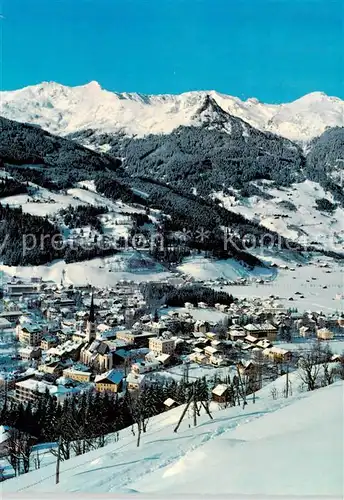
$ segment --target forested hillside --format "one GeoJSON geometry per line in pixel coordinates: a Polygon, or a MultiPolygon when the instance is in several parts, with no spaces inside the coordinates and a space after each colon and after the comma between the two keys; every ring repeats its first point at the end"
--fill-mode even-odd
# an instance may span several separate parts
{"type": "Polygon", "coordinates": [[[40,179],[39,185],[46,181],[55,185],[60,188],[73,185],[74,182],[94,175],[95,171],[116,170],[120,165],[120,161],[108,156],[94,152],[73,141],[54,136],[39,127],[20,123],[0,117],[0,157],[1,165],[12,166],[14,172],[18,171],[22,180],[29,180],[34,182],[40,179]]]}
{"type": "MultiPolygon", "coordinates": [[[[307,157],[299,146],[284,138],[257,130],[245,122],[226,113],[210,100],[206,100],[199,112],[199,126],[179,127],[170,134],[149,136],[142,138],[128,138],[122,134],[115,136],[93,134],[92,129],[74,136],[75,141],[56,137],[38,127],[1,118],[0,165],[5,174],[0,183],[0,196],[5,197],[27,193],[30,182],[54,191],[75,186],[79,180],[94,180],[96,190],[110,200],[139,205],[147,210],[156,209],[165,215],[156,228],[163,234],[166,246],[162,251],[153,247],[150,252],[155,259],[166,262],[179,262],[193,250],[204,251],[214,258],[234,257],[251,266],[260,265],[260,261],[249,253],[250,246],[284,248],[291,245],[280,234],[222,206],[211,198],[218,191],[229,194],[235,192],[243,198],[253,194],[262,199],[269,196],[262,187],[261,181],[270,181],[268,186],[281,188],[306,179],[317,181],[333,194],[338,203],[343,203],[344,198],[341,184],[344,128],[330,129],[310,144],[307,157]],[[86,140],[92,147],[108,144],[108,153],[98,153],[77,143],[86,140]],[[176,233],[182,233],[185,237],[184,244],[176,243],[176,233]]],[[[39,237],[47,233],[54,235],[59,230],[47,220],[3,208],[2,234],[10,237],[11,246],[1,249],[4,262],[12,265],[44,263],[62,256],[69,262],[115,253],[115,249],[98,250],[95,245],[83,250],[80,245],[59,251],[45,246],[37,253],[33,250],[24,256],[18,245],[25,228],[32,227],[39,237]]],[[[64,223],[69,228],[88,225],[101,233],[102,229],[98,215],[106,210],[94,208],[67,208],[61,215],[64,223]]],[[[338,205],[321,198],[313,209],[333,213],[338,205]]],[[[305,250],[293,242],[292,248],[300,251],[305,250]]]]}

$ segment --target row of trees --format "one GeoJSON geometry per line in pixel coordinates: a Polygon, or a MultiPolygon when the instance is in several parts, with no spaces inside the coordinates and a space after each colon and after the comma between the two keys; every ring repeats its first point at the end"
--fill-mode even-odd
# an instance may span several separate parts
{"type": "Polygon", "coordinates": [[[235,301],[232,295],[222,291],[218,291],[204,286],[196,285],[185,286],[181,288],[174,287],[173,285],[156,282],[149,282],[141,285],[141,291],[143,294],[146,301],[151,305],[163,300],[164,303],[169,306],[183,306],[185,302],[189,302],[196,306],[197,306],[198,302],[204,302],[213,307],[217,303],[225,304],[229,306],[235,301]]]}

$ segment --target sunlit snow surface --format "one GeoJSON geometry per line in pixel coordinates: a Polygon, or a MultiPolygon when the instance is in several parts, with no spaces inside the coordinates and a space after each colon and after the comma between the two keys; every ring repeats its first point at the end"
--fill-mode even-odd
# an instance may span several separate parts
{"type": "MultiPolygon", "coordinates": [[[[132,93],[115,93],[103,90],[97,82],[92,82],[86,85],[75,87],[67,87],[54,82],[44,82],[39,84],[14,91],[0,92],[1,115],[18,121],[37,124],[48,131],[60,135],[91,128],[99,131],[112,133],[119,132],[139,137],[150,134],[169,133],[179,126],[200,125],[201,121],[197,113],[207,95],[211,96],[224,111],[242,119],[258,129],[273,132],[296,141],[307,141],[323,132],[327,127],[344,126],[344,103],[341,99],[317,92],[306,95],[293,102],[278,105],[262,103],[255,99],[242,101],[238,98],[212,91],[189,92],[178,95],[144,95],[132,93]]],[[[108,150],[105,144],[102,151],[108,150]]]]}
{"type": "MultiPolygon", "coordinates": [[[[274,401],[270,393],[272,385],[267,386],[258,393],[255,405],[250,398],[245,410],[238,407],[221,410],[212,405],[213,421],[206,415],[200,416],[196,429],[192,425],[191,414],[184,420],[177,434],[173,431],[183,408],[177,408],[154,418],[149,422],[147,433],[142,436],[141,446],[137,448],[135,439],[129,429],[122,431],[118,442],[113,442],[105,447],[61,463],[61,483],[56,487],[54,483],[55,466],[51,465],[18,478],[3,483],[3,492],[48,492],[121,493],[135,492],[148,494],[157,492],[161,498],[169,494],[207,494],[308,495],[335,495],[340,498],[343,493],[343,382],[309,393],[300,393],[298,373],[290,375],[294,395],[288,400],[280,396],[274,401]]],[[[285,376],[273,383],[280,395],[285,385],[285,376]]]]}

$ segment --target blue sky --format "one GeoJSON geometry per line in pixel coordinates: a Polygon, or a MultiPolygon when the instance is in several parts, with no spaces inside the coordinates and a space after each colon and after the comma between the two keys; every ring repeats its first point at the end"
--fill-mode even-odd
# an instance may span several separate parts
{"type": "Polygon", "coordinates": [[[311,91],[319,90],[344,98],[344,0],[94,0],[2,0],[2,35],[1,88],[9,90],[44,81],[56,81],[68,85],[83,84],[95,79],[108,90],[150,93],[177,93],[190,90],[211,89],[245,98],[254,96],[265,102],[281,102],[291,100],[311,91]]]}

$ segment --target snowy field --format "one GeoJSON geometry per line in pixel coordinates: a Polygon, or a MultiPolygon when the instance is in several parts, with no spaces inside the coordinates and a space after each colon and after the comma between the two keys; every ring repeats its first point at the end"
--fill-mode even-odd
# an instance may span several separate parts
{"type": "Polygon", "coordinates": [[[0,270],[9,276],[15,276],[27,279],[34,277],[39,277],[46,281],[50,280],[60,284],[62,277],[65,270],[65,283],[82,286],[89,284],[98,287],[110,287],[122,280],[131,280],[135,282],[152,281],[165,279],[172,275],[160,265],[146,257],[142,257],[139,252],[131,252],[127,251],[110,257],[102,258],[97,258],[87,261],[67,264],[63,261],[55,261],[48,265],[28,267],[0,265],[0,270]]]}
{"type": "MultiPolygon", "coordinates": [[[[235,366],[229,367],[216,367],[209,365],[200,365],[196,363],[189,363],[188,377],[190,381],[192,381],[204,377],[208,380],[214,379],[215,375],[223,380],[229,375],[231,377],[237,373],[235,366]]],[[[184,365],[172,366],[174,367],[167,368],[162,371],[153,372],[152,374],[148,374],[148,376],[151,380],[168,379],[172,379],[178,382],[183,379],[184,375],[184,365]]]]}
{"type": "Polygon", "coordinates": [[[172,311],[176,312],[180,315],[184,313],[188,313],[196,320],[202,321],[217,322],[224,320],[227,316],[226,314],[213,308],[200,308],[196,307],[192,308],[174,307],[164,308],[159,310],[159,315],[165,315],[172,311]]]}
{"type": "Polygon", "coordinates": [[[279,270],[277,278],[270,282],[262,284],[255,283],[248,286],[223,286],[223,291],[231,293],[236,297],[267,297],[272,294],[279,297],[281,302],[288,308],[296,308],[300,311],[322,311],[326,314],[344,310],[344,264],[332,261],[330,269],[320,267],[315,263],[295,268],[295,271],[287,270],[279,270]],[[300,292],[304,297],[303,299],[295,292],[300,292]]]}
{"type": "Polygon", "coordinates": [[[265,279],[270,279],[274,277],[276,271],[261,267],[256,267],[251,271],[234,259],[220,260],[208,259],[201,256],[185,258],[184,263],[177,267],[178,271],[191,277],[198,280],[212,280],[221,278],[233,281],[239,278],[254,279],[262,278],[265,279]]]}
{"type": "Polygon", "coordinates": [[[66,208],[70,205],[74,207],[81,205],[101,206],[106,208],[111,212],[119,213],[123,212],[130,213],[144,213],[144,209],[135,208],[120,201],[114,202],[92,190],[93,185],[91,181],[84,181],[79,183],[80,187],[67,189],[64,193],[61,191],[57,193],[32,183],[28,183],[31,189],[30,193],[11,196],[0,199],[0,203],[4,205],[8,204],[11,207],[17,207],[21,206],[24,212],[43,217],[47,215],[50,217],[54,215],[59,211],[66,208]]]}
{"type": "MultiPolygon", "coordinates": [[[[119,441],[110,443],[105,447],[61,463],[60,484],[55,486],[55,464],[49,465],[41,469],[3,483],[3,494],[12,493],[58,492],[91,493],[136,493],[157,494],[161,497],[170,494],[210,494],[303,495],[333,495],[342,499],[343,491],[343,382],[338,382],[328,387],[312,392],[300,393],[297,373],[291,373],[290,380],[293,384],[293,396],[287,399],[280,397],[274,400],[271,395],[272,386],[267,386],[257,393],[256,404],[249,396],[247,408],[237,407],[220,410],[216,405],[211,408],[213,419],[203,414],[198,419],[196,429],[192,425],[192,416],[187,414],[176,435],[173,430],[182,412],[182,406],[153,418],[148,424],[147,433],[143,434],[140,447],[136,447],[136,440],[129,428],[121,431],[119,441]]],[[[285,375],[273,383],[280,395],[285,384],[285,375]]]]}
{"type": "MultiPolygon", "coordinates": [[[[298,339],[294,339],[293,342],[287,343],[289,342],[274,342],[274,345],[276,345],[287,350],[296,352],[300,350],[307,349],[311,347],[313,342],[312,339],[305,339],[302,338],[298,339]]],[[[335,354],[340,355],[344,353],[344,329],[342,338],[337,338],[333,340],[327,341],[326,342],[329,346],[334,355],[335,354]]]]}

